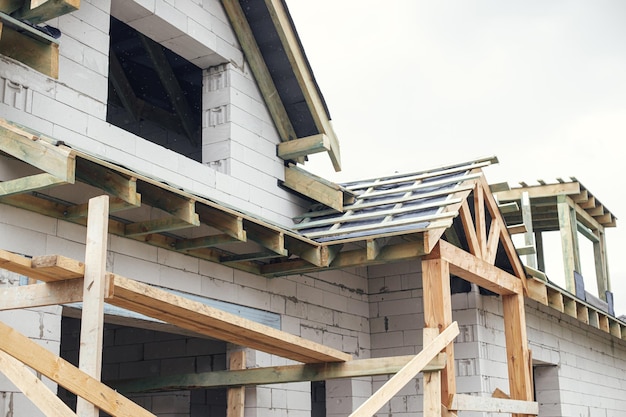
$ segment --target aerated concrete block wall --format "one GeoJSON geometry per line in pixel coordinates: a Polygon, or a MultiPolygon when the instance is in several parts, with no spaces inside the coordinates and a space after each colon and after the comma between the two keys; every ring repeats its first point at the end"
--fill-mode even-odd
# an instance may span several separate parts
{"type": "Polygon", "coordinates": [[[278,181],[284,179],[283,163],[276,155],[276,146],[280,141],[249,68],[219,0],[185,1],[84,0],[78,11],[54,19],[48,23],[61,29],[60,47],[59,80],[51,79],[12,59],[0,55],[0,113],[2,117],[65,143],[70,146],[190,192],[231,206],[282,225],[292,225],[292,216],[303,213],[306,203],[278,186],[278,181]],[[112,15],[204,69],[202,140],[203,164],[137,136],[107,122],[107,111],[110,19],[112,15]]]}

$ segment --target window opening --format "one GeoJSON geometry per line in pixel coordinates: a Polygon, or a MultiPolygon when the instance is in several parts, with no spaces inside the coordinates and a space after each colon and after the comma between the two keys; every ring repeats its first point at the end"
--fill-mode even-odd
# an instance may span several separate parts
{"type": "Polygon", "coordinates": [[[159,44],[117,19],[111,16],[109,63],[109,86],[107,112],[107,121],[112,124],[154,143],[198,161],[202,160],[201,140],[202,70],[184,58],[159,44]]]}

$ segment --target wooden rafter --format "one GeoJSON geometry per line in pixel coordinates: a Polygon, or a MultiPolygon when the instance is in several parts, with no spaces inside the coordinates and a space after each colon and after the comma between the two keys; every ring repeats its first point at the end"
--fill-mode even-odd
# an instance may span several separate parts
{"type": "Polygon", "coordinates": [[[302,169],[294,165],[286,166],[284,171],[285,175],[283,185],[295,191],[316,201],[320,202],[333,209],[340,212],[344,210],[344,204],[350,204],[353,200],[353,195],[348,191],[332,183],[302,169]]]}
{"type": "Polygon", "coordinates": [[[296,140],[297,136],[276,88],[249,24],[238,0],[222,0],[222,3],[231,23],[257,82],[279,134],[281,141],[296,140]]]}
{"type": "Polygon", "coordinates": [[[411,380],[420,372],[423,370],[428,363],[456,338],[459,332],[458,326],[455,322],[446,328],[436,337],[429,343],[424,345],[423,349],[410,361],[352,413],[349,417],[368,417],[373,415],[386,403],[394,396],[411,380]]]}
{"type": "Polygon", "coordinates": [[[313,77],[295,33],[292,28],[290,19],[282,1],[272,0],[266,0],[265,3],[292,68],[299,85],[304,95],[306,103],[311,113],[316,126],[319,132],[327,136],[329,143],[329,149],[328,153],[336,171],[341,171],[341,159],[339,143],[329,119],[321,97],[315,84],[313,77]]]}

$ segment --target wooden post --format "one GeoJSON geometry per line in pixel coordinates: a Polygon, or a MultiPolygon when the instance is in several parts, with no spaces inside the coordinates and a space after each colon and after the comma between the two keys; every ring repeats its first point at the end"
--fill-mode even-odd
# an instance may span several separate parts
{"type": "Polygon", "coordinates": [[[531,206],[529,194],[526,191],[522,193],[521,204],[523,222],[526,227],[526,231],[524,235],[525,246],[533,246],[535,249],[535,253],[531,253],[526,255],[526,261],[527,265],[533,268],[537,269],[537,253],[534,236],[533,227],[531,206]]]}
{"type": "MultiPolygon", "coordinates": [[[[530,373],[530,354],[527,343],[526,323],[525,316],[524,297],[522,294],[502,295],[505,334],[509,380],[511,400],[533,401],[533,392],[532,381],[530,373]]],[[[514,415],[514,417],[522,417],[519,415],[514,415]]]]}
{"type": "MultiPolygon", "coordinates": [[[[103,330],[103,312],[105,288],[107,241],[109,209],[109,197],[105,195],[89,199],[85,261],[85,270],[79,356],[79,369],[97,380],[101,378],[103,330]]],[[[100,411],[91,403],[78,396],[77,403],[77,414],[81,417],[98,417],[100,411]]]]}
{"type": "MultiPolygon", "coordinates": [[[[228,388],[227,393],[227,417],[244,417],[245,401],[245,387],[228,388]]],[[[230,353],[229,370],[246,369],[246,356],[245,351],[241,350],[242,351],[234,351],[230,353]]]]}
{"type": "MultiPolygon", "coordinates": [[[[431,417],[441,417],[442,408],[441,393],[441,371],[425,372],[423,374],[424,387],[423,408],[423,415],[431,417]]],[[[425,346],[433,340],[439,335],[439,329],[435,328],[423,328],[423,345],[425,346]]]]}
{"type": "Polygon", "coordinates": [[[561,240],[564,271],[566,289],[571,293],[575,295],[576,291],[574,273],[576,269],[575,260],[575,248],[574,235],[576,229],[572,230],[571,223],[571,216],[570,207],[566,200],[566,196],[559,194],[557,207],[558,209],[559,225],[561,240]]]}
{"type": "MultiPolygon", "coordinates": [[[[436,328],[441,332],[452,323],[452,315],[450,282],[449,265],[447,261],[441,259],[439,245],[438,243],[429,256],[422,260],[422,273],[425,327],[430,328],[436,328]]],[[[456,387],[453,344],[451,343],[443,350],[446,354],[446,366],[441,373],[441,396],[443,405],[448,406],[451,399],[452,395],[456,393],[456,387]]]]}

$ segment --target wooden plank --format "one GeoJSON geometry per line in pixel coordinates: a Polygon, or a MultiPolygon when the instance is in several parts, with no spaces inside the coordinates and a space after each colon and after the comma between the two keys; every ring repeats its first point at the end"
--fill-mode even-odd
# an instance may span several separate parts
{"type": "MultiPolygon", "coordinates": [[[[56,271],[51,271],[44,268],[41,269],[33,268],[32,259],[0,249],[0,267],[19,274],[27,276],[36,280],[40,280],[45,282],[56,281],[60,279],[56,271]]],[[[72,276],[72,271],[68,273],[72,276]]],[[[78,276],[73,276],[75,278],[78,276]]]]}
{"type": "MultiPolygon", "coordinates": [[[[231,371],[218,371],[145,378],[117,382],[112,385],[116,390],[123,393],[169,391],[202,388],[219,388],[235,386],[249,386],[309,381],[314,381],[394,374],[401,370],[415,355],[402,356],[361,359],[339,362],[303,364],[255,368],[231,371]]],[[[446,363],[446,355],[440,353],[424,367],[424,371],[434,371],[443,369],[446,363]]]]}
{"type": "Polygon", "coordinates": [[[525,401],[499,398],[460,394],[455,394],[450,409],[458,411],[474,411],[500,413],[510,413],[526,415],[539,415],[539,410],[538,403],[533,401],[525,401]]]}
{"type": "Polygon", "coordinates": [[[501,233],[501,222],[496,220],[492,220],[487,239],[486,250],[483,255],[483,259],[490,264],[494,264],[496,259],[498,246],[499,246],[501,233]]]}
{"type": "Polygon", "coordinates": [[[350,360],[351,356],[339,351],[240,317],[142,283],[121,277],[114,276],[114,295],[108,302],[114,305],[144,314],[201,334],[281,356],[305,363],[328,362],[340,362],[350,360]]]}
{"type": "Polygon", "coordinates": [[[359,417],[372,416],[386,403],[394,396],[410,381],[442,350],[452,342],[459,332],[457,323],[455,321],[445,329],[432,341],[423,347],[423,350],[419,353],[404,367],[392,377],[380,388],[351,414],[350,417],[359,417]]]}
{"type": "MultiPolygon", "coordinates": [[[[423,414],[430,417],[441,417],[441,407],[442,403],[441,386],[441,371],[428,372],[424,371],[423,378],[424,389],[423,404],[423,414]]],[[[436,338],[439,333],[439,328],[429,328],[425,327],[423,330],[423,344],[426,345],[436,338]]]]}
{"type": "Polygon", "coordinates": [[[257,82],[266,104],[278,131],[281,141],[296,140],[297,136],[285,109],[257,43],[244,13],[238,0],[223,0],[222,3],[237,37],[243,51],[257,82]]]}
{"type": "Polygon", "coordinates": [[[527,230],[525,225],[523,224],[516,224],[518,225],[513,225],[507,226],[507,229],[508,233],[512,235],[517,234],[525,233],[527,230]]]}
{"type": "MultiPolygon", "coordinates": [[[[108,209],[109,199],[107,195],[89,199],[89,207],[86,240],[83,296],[81,318],[79,361],[79,369],[95,379],[100,381],[102,365],[102,353],[104,326],[104,301],[106,286],[106,267],[109,213],[108,209]]],[[[77,414],[82,417],[99,417],[99,409],[93,404],[79,397],[76,406],[77,414]]]]}
{"type": "MultiPolygon", "coordinates": [[[[448,262],[451,273],[492,291],[502,295],[520,293],[522,290],[522,283],[520,279],[478,258],[473,255],[451,245],[444,241],[439,241],[439,246],[440,256],[448,262]]],[[[437,257],[437,254],[432,255],[437,257]]]]}
{"type": "Polygon", "coordinates": [[[15,17],[29,21],[32,23],[37,24],[45,22],[68,13],[74,12],[80,8],[80,0],[26,0],[23,7],[15,14],[15,17]]]}
{"type": "MultiPolygon", "coordinates": [[[[508,371],[510,395],[513,400],[532,401],[533,397],[533,389],[530,368],[530,354],[527,343],[526,320],[523,294],[502,295],[504,323],[506,344],[508,371]]],[[[514,413],[512,417],[521,415],[514,413]]]]}
{"type": "MultiPolygon", "coordinates": [[[[227,389],[227,417],[243,417],[245,408],[245,387],[232,387],[227,389]]],[[[241,350],[239,351],[234,351],[230,353],[229,364],[229,370],[246,369],[246,355],[245,351],[241,350]]]]}
{"type": "Polygon", "coordinates": [[[290,166],[284,168],[284,178],[283,185],[297,192],[314,200],[322,203],[338,211],[343,211],[344,194],[341,190],[312,174],[295,166],[290,166]]]}
{"type": "Polygon", "coordinates": [[[611,319],[609,319],[610,331],[611,335],[612,335],[616,337],[621,338],[621,328],[620,323],[615,320],[611,319]]]}
{"type": "Polygon", "coordinates": [[[602,314],[598,314],[598,328],[608,333],[610,333],[609,319],[607,315],[602,314]]]}
{"type": "Polygon", "coordinates": [[[3,302],[0,305],[0,311],[16,309],[39,307],[44,306],[66,304],[82,301],[83,283],[83,279],[75,279],[73,280],[61,281],[12,287],[4,287],[0,288],[0,298],[3,302]]]}
{"type": "Polygon", "coordinates": [[[68,362],[49,351],[0,321],[0,349],[21,362],[37,371],[78,396],[92,403],[105,412],[116,417],[157,417],[113,390],[104,384],[83,372],[68,362]]]}
{"type": "Polygon", "coordinates": [[[42,173],[7,181],[0,182],[0,197],[7,196],[40,190],[67,183],[65,181],[47,173],[42,173]]]}
{"type": "Polygon", "coordinates": [[[42,256],[37,256],[32,258],[31,264],[31,268],[35,269],[37,272],[44,273],[49,276],[54,278],[55,281],[83,278],[85,274],[85,263],[73,259],[58,255],[44,255],[42,256]]]}
{"type": "Polygon", "coordinates": [[[0,350],[0,371],[47,417],[78,417],[68,406],[25,366],[13,357],[0,350]]]}
{"type": "Polygon", "coordinates": [[[313,135],[280,143],[277,147],[277,155],[284,160],[292,160],[309,155],[330,150],[330,140],[327,135],[321,133],[319,134],[313,135]]]}
{"type": "MultiPolygon", "coordinates": [[[[0,118],[0,150],[45,172],[55,177],[68,183],[74,183],[75,179],[75,156],[69,148],[62,146],[55,146],[48,143],[44,140],[24,130],[9,123],[4,119],[0,118]]],[[[2,33],[2,41],[9,40],[12,38],[5,38],[7,28],[5,27],[2,33]]],[[[18,42],[15,46],[20,46],[18,42]]]]}
{"type": "Polygon", "coordinates": [[[327,267],[334,258],[334,254],[331,254],[331,252],[327,246],[322,246],[312,241],[308,242],[301,239],[297,239],[288,235],[284,236],[285,247],[290,254],[295,254],[300,258],[314,265],[322,267],[327,267]]]}
{"type": "MultiPolygon", "coordinates": [[[[426,328],[446,329],[452,322],[452,306],[450,284],[450,278],[449,263],[440,257],[439,247],[437,245],[434,251],[429,256],[422,259],[422,274],[424,323],[426,328]]],[[[454,345],[448,344],[444,351],[446,353],[447,361],[446,367],[442,370],[440,378],[441,387],[439,404],[442,403],[447,406],[451,394],[456,393],[456,387],[454,353],[454,345]]]]}

